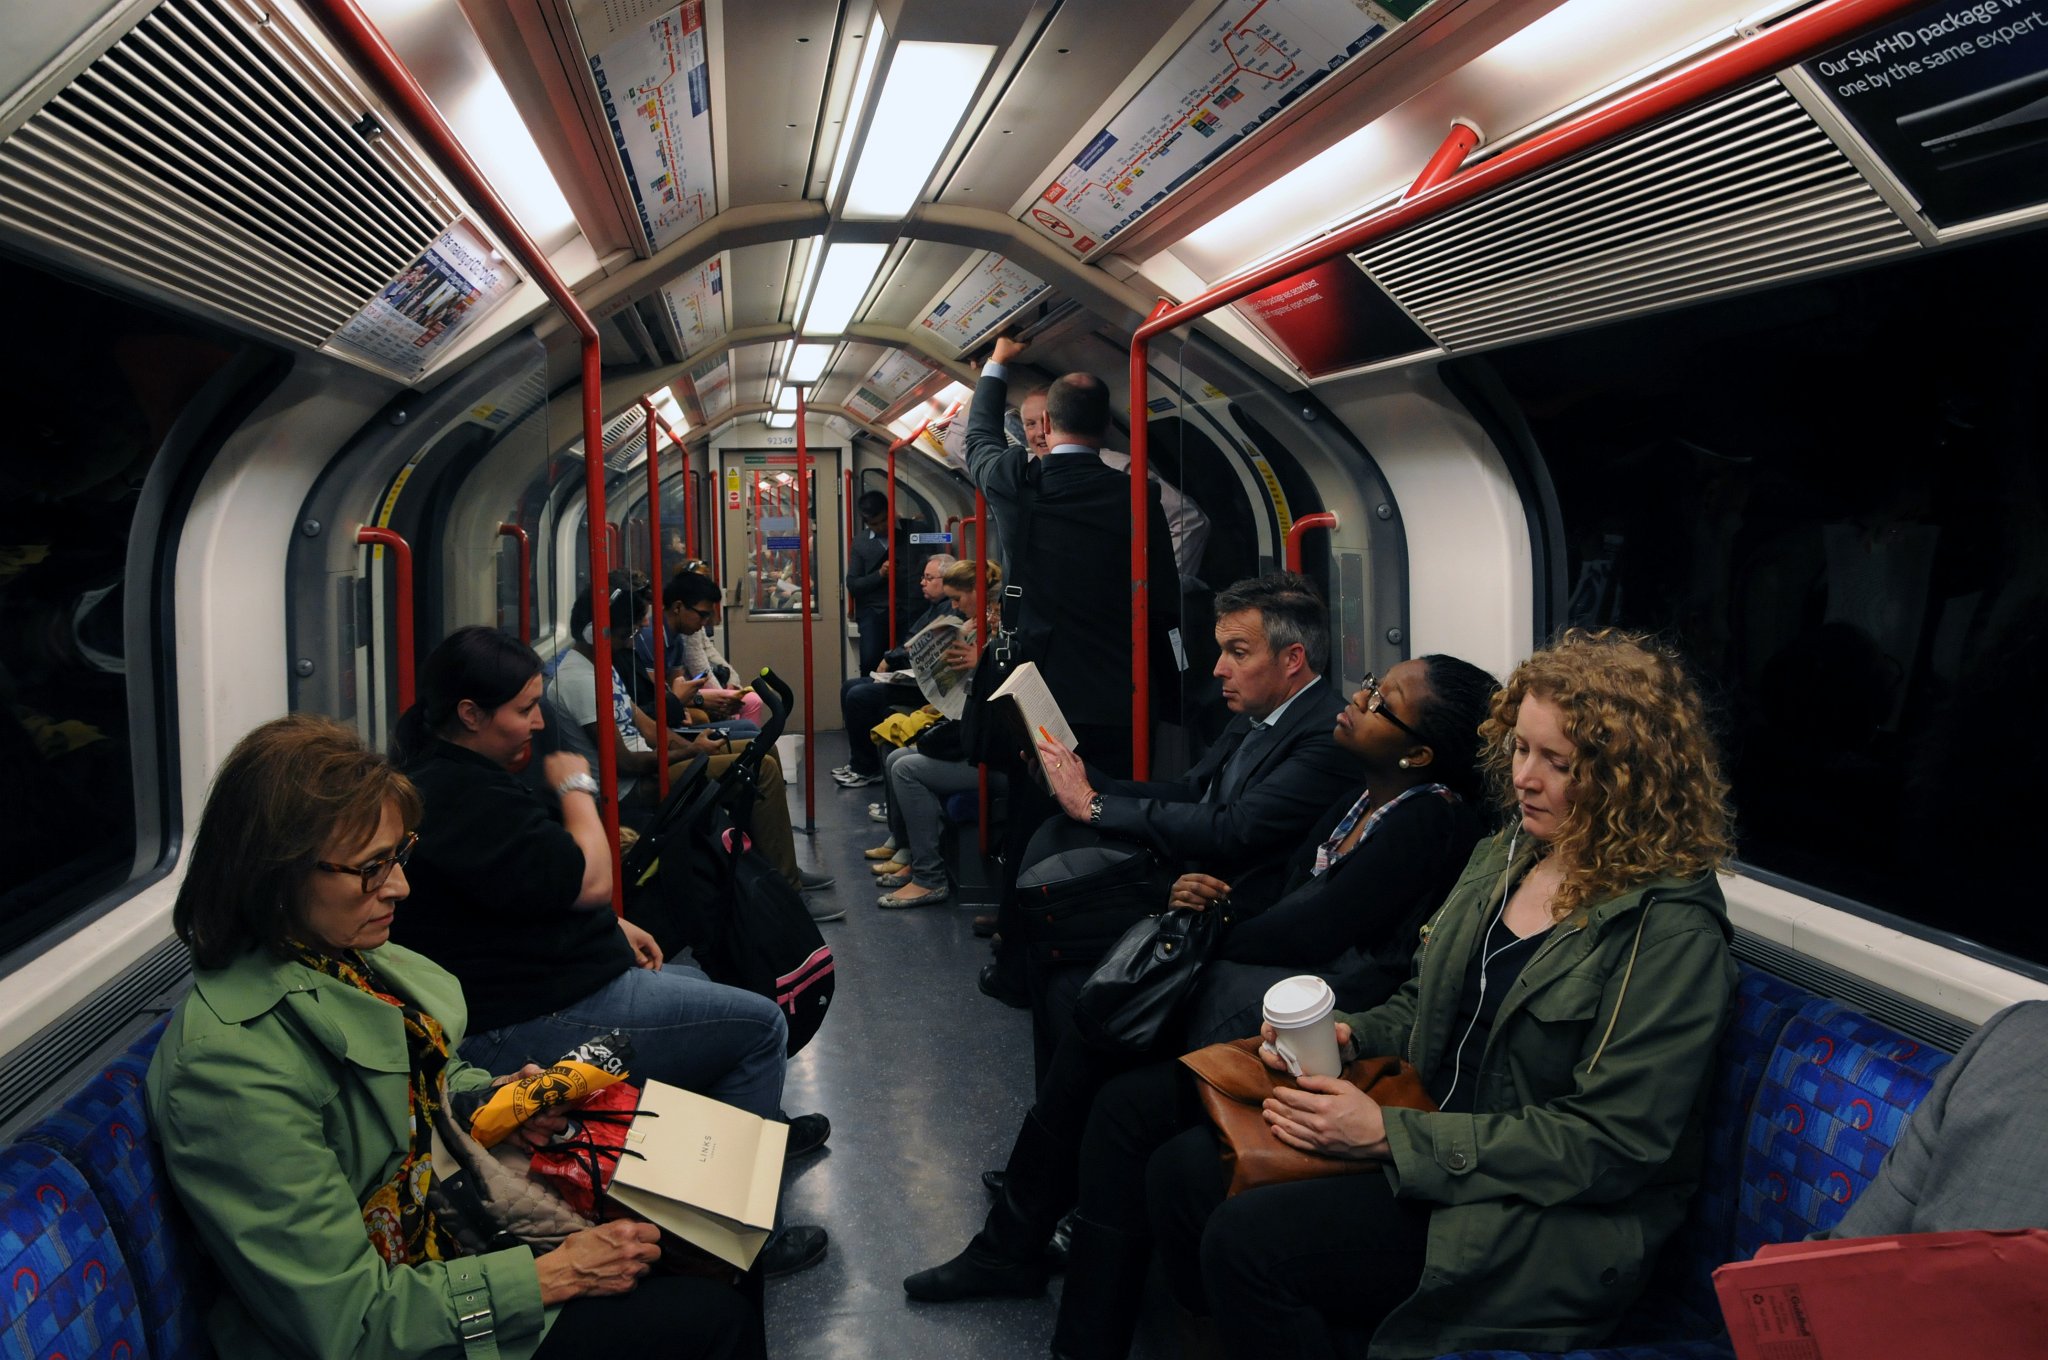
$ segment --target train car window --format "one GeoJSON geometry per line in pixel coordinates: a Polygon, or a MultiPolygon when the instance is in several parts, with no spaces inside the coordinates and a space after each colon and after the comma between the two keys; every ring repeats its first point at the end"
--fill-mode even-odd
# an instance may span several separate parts
{"type": "Polygon", "coordinates": [[[1555,483],[1565,542],[1568,623],[1656,630],[1676,641],[1714,688],[1727,734],[1742,860],[1755,870],[2037,963],[2048,962],[2048,916],[2012,904],[2010,856],[2032,842],[2024,782],[2048,763],[2048,733],[2034,707],[2048,664],[2048,472],[2039,384],[2048,345],[2038,321],[2048,303],[2048,272],[2038,232],[1464,360],[1491,365],[1519,405],[1555,483]]]}
{"type": "Polygon", "coordinates": [[[801,612],[800,552],[807,552],[813,593],[813,613],[817,612],[816,510],[816,471],[809,472],[808,499],[809,523],[799,526],[796,473],[768,468],[748,468],[744,476],[742,489],[747,508],[747,604],[752,613],[794,615],[801,612]]]}
{"type": "Polygon", "coordinates": [[[18,792],[0,826],[0,955],[142,873],[168,823],[137,836],[142,779],[156,787],[161,752],[131,750],[131,684],[152,685],[159,656],[131,656],[125,614],[130,583],[131,533],[148,476],[176,421],[235,355],[234,346],[198,328],[1,258],[0,283],[15,337],[0,368],[0,391],[12,420],[0,459],[0,764],[18,792]]]}

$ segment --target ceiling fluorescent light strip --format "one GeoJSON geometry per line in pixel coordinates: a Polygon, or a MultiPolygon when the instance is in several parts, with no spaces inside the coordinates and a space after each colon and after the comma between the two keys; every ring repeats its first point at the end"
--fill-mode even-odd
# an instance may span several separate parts
{"type": "Polygon", "coordinates": [[[915,204],[954,137],[996,50],[992,45],[907,41],[898,43],[873,116],[869,122],[842,209],[843,217],[888,220],[901,218],[915,204]]]}
{"type": "Polygon", "coordinates": [[[829,342],[805,342],[795,346],[789,362],[785,380],[794,383],[814,383],[821,379],[829,364],[836,345],[829,342]]]}
{"type": "Polygon", "coordinates": [[[875,280],[890,247],[880,243],[835,242],[828,250],[807,312],[803,316],[802,330],[805,335],[834,335],[843,333],[875,280]]]}
{"type": "Polygon", "coordinates": [[[786,412],[776,412],[770,413],[764,418],[769,428],[793,428],[796,418],[793,410],[786,412]]]}
{"type": "Polygon", "coordinates": [[[878,62],[886,43],[886,30],[880,13],[875,13],[871,18],[864,38],[860,61],[849,101],[841,121],[841,133],[828,180],[826,200],[828,204],[837,199],[851,161],[860,119],[878,62]]]}

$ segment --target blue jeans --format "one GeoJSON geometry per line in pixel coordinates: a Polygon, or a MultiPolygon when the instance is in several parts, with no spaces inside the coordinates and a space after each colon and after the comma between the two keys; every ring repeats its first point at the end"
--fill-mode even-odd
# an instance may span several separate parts
{"type": "Polygon", "coordinates": [[[630,968],[597,991],[555,1012],[466,1038],[459,1051],[465,1060],[495,1074],[512,1072],[528,1061],[546,1067],[586,1040],[617,1028],[633,1043],[632,1076],[698,1092],[763,1117],[780,1119],[787,1026],[775,1002],[743,989],[713,983],[692,963],[667,962],[659,972],[630,968]]]}

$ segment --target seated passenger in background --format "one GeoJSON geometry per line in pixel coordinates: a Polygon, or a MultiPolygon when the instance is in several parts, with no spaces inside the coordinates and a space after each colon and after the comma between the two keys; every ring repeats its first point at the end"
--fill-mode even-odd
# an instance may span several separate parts
{"type": "MultiPolygon", "coordinates": [[[[1370,678],[1337,718],[1334,741],[1351,759],[1365,786],[1333,806],[1295,853],[1285,895],[1270,908],[1246,920],[1233,919],[1180,1015],[1163,1026],[1162,1051],[1180,1053],[1256,1031],[1265,989],[1282,978],[1313,972],[1330,982],[1340,1008],[1360,1009],[1381,1003],[1399,986],[1421,922],[1439,904],[1468,859],[1478,831],[1478,730],[1496,685],[1488,674],[1457,658],[1434,656],[1397,663],[1381,687],[1370,678]]],[[[958,1258],[905,1280],[911,1298],[929,1301],[1041,1292],[1046,1278],[1045,1247],[1055,1222],[1074,1200],[1080,1142],[1089,1109],[1104,1080],[1146,1059],[1112,1057],[1089,1046],[1070,1023],[1059,1034],[1054,1057],[1012,1149],[984,1226],[958,1258]]],[[[1208,875],[1188,874],[1173,885],[1171,905],[1191,910],[1234,910],[1229,884],[1208,875]]]]}
{"type": "MultiPolygon", "coordinates": [[[[941,848],[946,797],[979,788],[979,771],[962,742],[967,722],[949,724],[929,741],[891,751],[884,760],[890,837],[879,850],[889,852],[876,866],[877,886],[894,890],[876,900],[884,908],[936,905],[950,900],[951,888],[941,848]]],[[[999,565],[986,561],[988,610],[981,629],[968,628],[943,658],[951,670],[972,676],[980,657],[980,639],[990,635],[1000,620],[999,593],[1002,577],[999,565]]],[[[976,590],[975,569],[972,561],[959,561],[947,570],[942,587],[954,610],[966,618],[974,612],[976,590]]],[[[992,768],[989,775],[991,799],[1006,791],[1007,776],[992,768]]],[[[977,703],[971,692],[966,703],[977,703]]]]}
{"type": "MultiPolygon", "coordinates": [[[[523,1246],[467,1256],[442,1212],[428,1146],[433,1112],[450,1094],[488,1091],[491,1071],[460,1058],[468,1013],[457,980],[422,956],[387,942],[395,914],[402,917],[421,798],[409,782],[341,725],[310,714],[267,722],[239,741],[214,779],[173,911],[174,929],[193,954],[194,986],[176,1005],[147,1073],[147,1104],[171,1182],[228,1287],[209,1309],[208,1329],[219,1356],[255,1360],[347,1354],[398,1357],[460,1355],[474,1298],[488,1298],[493,1352],[504,1360],[555,1360],[622,1355],[732,1358],[757,1353],[761,1320],[730,1286],[707,1278],[646,1275],[659,1252],[655,1227],[625,1219],[577,1232],[541,1255],[523,1246]]],[[[561,1131],[560,1115],[536,1117],[512,1137],[527,1148],[561,1131]]]]}
{"type": "MultiPolygon", "coordinates": [[[[468,626],[455,632],[432,652],[419,678],[420,701],[399,719],[393,752],[423,797],[419,845],[409,865],[413,905],[394,922],[394,938],[455,974],[470,1005],[477,1031],[460,1045],[464,1058],[499,1071],[532,1062],[546,1066],[589,1037],[620,1029],[635,1043],[635,1075],[706,1094],[759,1115],[779,1119],[787,1031],[779,1006],[762,995],[712,982],[691,964],[666,964],[651,935],[612,913],[612,852],[597,805],[598,787],[582,757],[560,750],[544,758],[559,807],[551,808],[510,770],[526,760],[533,736],[541,728],[542,664],[529,647],[494,629],[468,626]]],[[[786,1232],[771,1271],[812,1263],[824,1252],[821,1229],[786,1232]]],[[[790,1149],[809,1151],[821,1145],[830,1129],[822,1114],[792,1120],[790,1149]]]]}
{"type": "Polygon", "coordinates": [[[1412,976],[1389,1002],[1337,1025],[1345,1058],[1399,1053],[1412,1060],[1438,1112],[1385,1107],[1338,1078],[1305,1076],[1267,1102],[1264,1116],[1279,1142],[1321,1157],[1378,1163],[1374,1169],[1226,1193],[1231,1174],[1185,1069],[1162,1063],[1113,1078],[1097,1098],[1082,1145],[1079,1204],[1054,1347],[1063,1356],[1097,1358],[1127,1354],[1151,1244],[1170,1254],[1166,1276],[1183,1306],[1212,1316],[1231,1357],[1430,1356],[1470,1350],[1563,1351],[1599,1345],[1644,1285],[1653,1256],[1680,1221],[1698,1181],[1712,1058],[1735,991],[1729,925],[1715,872],[1731,853],[1725,787],[1698,692],[1673,657],[1625,634],[1569,632],[1514,671],[1481,732],[1482,748],[1513,826],[1480,845],[1443,908],[1429,920],[1412,976]]]}
{"type": "Polygon", "coordinates": [[[1815,1236],[1835,1239],[1915,1233],[2032,1228],[2048,1229],[2048,1145],[2041,1133],[2048,1102],[2048,1001],[2020,1002],[1993,1015],[1940,1073],[1869,1184],[1834,1228],[1815,1236]]]}
{"type": "MultiPolygon", "coordinates": [[[[897,705],[921,706],[923,699],[916,686],[874,681],[866,673],[844,680],[840,693],[844,727],[851,751],[849,763],[830,772],[842,787],[860,787],[881,782],[881,758],[870,732],[897,705]]],[[[919,585],[927,608],[902,632],[906,640],[941,618],[960,616],[944,588],[945,573],[957,559],[941,553],[926,560],[919,585]]],[[[910,663],[906,647],[889,649],[876,669],[884,673],[908,671],[910,663]]]]}
{"type": "MultiPolygon", "coordinates": [[[[663,591],[664,614],[668,636],[665,675],[675,701],[700,713],[708,722],[721,723],[735,719],[752,727],[745,735],[757,734],[768,715],[764,702],[741,683],[733,666],[716,647],[710,631],[718,622],[722,594],[716,580],[692,570],[669,579],[663,591]]],[[[642,667],[654,669],[651,627],[635,637],[635,656],[642,667]]]]}
{"type": "MultiPolygon", "coordinates": [[[[616,753],[621,814],[624,820],[642,822],[658,807],[659,755],[653,745],[655,722],[629,699],[615,668],[609,693],[618,737],[616,753]]],[[[555,659],[546,689],[549,699],[567,713],[593,744],[598,740],[598,693],[594,665],[594,643],[589,640],[593,610],[588,589],[572,605],[570,624],[574,644],[555,659]]],[[[802,871],[796,863],[793,832],[781,769],[773,753],[763,753],[750,830],[758,850],[799,891],[821,891],[834,885],[831,876],[802,871]]],[[[738,758],[734,742],[671,733],[669,745],[671,779],[679,778],[696,756],[709,756],[708,773],[718,777],[738,758]]],[[[637,624],[650,610],[647,593],[613,590],[608,605],[613,656],[623,658],[637,624]]],[[[843,918],[842,911],[812,914],[819,920],[843,918]]]]}

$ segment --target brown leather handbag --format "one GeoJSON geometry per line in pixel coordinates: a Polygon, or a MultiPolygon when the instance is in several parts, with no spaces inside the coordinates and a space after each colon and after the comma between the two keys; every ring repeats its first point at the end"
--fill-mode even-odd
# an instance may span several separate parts
{"type": "MultiPolygon", "coordinates": [[[[1262,1115],[1262,1105],[1281,1086],[1296,1087],[1292,1078],[1269,1068],[1258,1058],[1258,1037],[1207,1046],[1179,1059],[1198,1077],[1197,1092],[1221,1139],[1223,1161],[1233,1169],[1228,1195],[1268,1185],[1379,1169],[1379,1161],[1342,1159],[1299,1151],[1278,1140],[1262,1115]]],[[[1341,1076],[1382,1105],[1430,1111],[1437,1108],[1412,1065],[1396,1056],[1355,1060],[1346,1066],[1341,1076]]]]}

